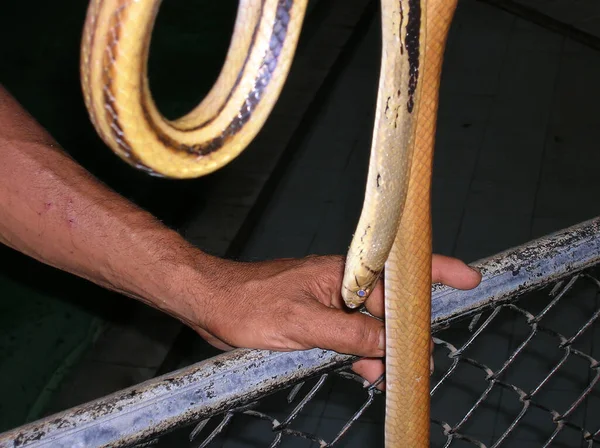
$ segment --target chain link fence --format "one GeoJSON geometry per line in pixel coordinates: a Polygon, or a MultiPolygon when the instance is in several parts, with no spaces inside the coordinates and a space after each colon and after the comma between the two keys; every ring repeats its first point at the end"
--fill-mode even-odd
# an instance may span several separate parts
{"type": "MultiPolygon", "coordinates": [[[[594,269],[557,282],[551,287],[522,296],[518,301],[493,306],[490,310],[437,332],[434,338],[437,369],[432,382],[432,437],[434,446],[444,447],[469,445],[478,447],[503,446],[569,446],[600,446],[600,378],[599,347],[593,348],[594,332],[600,335],[600,327],[597,323],[600,312],[598,269],[594,269]],[[580,314],[564,326],[555,316],[570,316],[580,314]],[[509,342],[504,348],[491,343],[493,337],[509,342]],[[502,338],[508,324],[513,329],[508,338],[502,338]],[[505,350],[502,356],[495,352],[486,356],[488,350],[505,350]],[[572,383],[572,389],[558,383],[572,383]]],[[[198,447],[227,446],[227,441],[249,427],[243,423],[234,424],[234,419],[260,419],[266,424],[252,426],[252,435],[236,438],[250,446],[305,446],[326,447],[341,446],[356,434],[354,426],[371,407],[382,411],[383,397],[377,386],[384,378],[373,384],[363,384],[363,380],[345,369],[325,374],[308,384],[300,383],[268,403],[254,402],[229,411],[214,421],[212,427],[208,429],[209,420],[204,420],[189,432],[189,440],[198,447]],[[354,386],[347,386],[348,393],[355,393],[355,408],[347,420],[329,421],[329,428],[311,428],[310,422],[302,420],[302,411],[338,377],[337,381],[353,382],[354,386]],[[327,439],[318,433],[319,429],[331,433],[327,439]]],[[[160,446],[174,446],[167,442],[160,446]]]]}
{"type": "Polygon", "coordinates": [[[456,441],[466,441],[475,446],[521,446],[520,442],[528,441],[534,446],[546,447],[555,446],[600,446],[600,362],[600,347],[598,319],[600,315],[600,286],[596,271],[590,271],[559,281],[551,288],[523,297],[518,301],[497,306],[485,314],[477,315],[461,329],[457,328],[450,330],[447,335],[440,331],[435,340],[443,367],[436,373],[432,393],[434,410],[432,414],[433,432],[444,446],[457,446],[456,441]],[[435,408],[449,391],[460,387],[470,399],[455,404],[452,412],[445,414],[435,408]],[[486,425],[485,418],[494,418],[493,432],[481,435],[479,429],[486,425]],[[490,343],[493,337],[505,333],[504,345],[490,343]]]}
{"type": "MultiPolygon", "coordinates": [[[[525,446],[600,446],[600,325],[600,283],[595,265],[600,264],[600,217],[476,263],[484,275],[481,286],[471,291],[460,291],[434,284],[432,292],[432,329],[434,334],[436,367],[432,380],[432,442],[434,446],[525,446]]],[[[382,445],[383,394],[377,387],[384,377],[374,384],[363,384],[363,380],[348,370],[355,357],[317,349],[290,353],[249,350],[235,350],[0,435],[0,447],[72,447],[177,446],[210,447],[262,446],[321,447],[382,445]],[[333,419],[331,410],[339,398],[344,408],[333,419]],[[376,429],[364,441],[364,425],[376,429]]]]}

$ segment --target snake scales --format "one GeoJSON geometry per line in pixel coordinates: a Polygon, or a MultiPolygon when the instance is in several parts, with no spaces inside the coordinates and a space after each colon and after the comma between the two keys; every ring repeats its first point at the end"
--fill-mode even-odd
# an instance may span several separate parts
{"type": "MultiPolygon", "coordinates": [[[[430,185],[440,77],[445,41],[457,0],[381,0],[382,18],[382,56],[375,125],[363,211],[348,254],[341,296],[349,307],[356,308],[366,300],[385,267],[386,330],[387,334],[386,363],[387,384],[385,438],[387,447],[424,447],[429,445],[429,363],[431,258],[430,185]]],[[[222,71],[208,95],[194,110],[177,120],[169,121],[162,117],[152,99],[146,72],[151,33],[161,0],[90,0],[81,47],[81,78],[86,105],[92,122],[107,145],[129,164],[153,174],[175,178],[193,178],[215,171],[236,157],[259,132],[277,100],[291,66],[308,0],[240,0],[233,36],[222,71]]]]}

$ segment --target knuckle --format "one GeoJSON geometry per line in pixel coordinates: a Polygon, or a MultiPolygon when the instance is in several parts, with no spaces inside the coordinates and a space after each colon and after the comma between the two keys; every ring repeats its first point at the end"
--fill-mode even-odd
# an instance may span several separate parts
{"type": "Polygon", "coordinates": [[[363,332],[363,342],[367,345],[369,349],[376,349],[379,343],[379,339],[380,329],[370,325],[365,324],[363,332]]]}
{"type": "Polygon", "coordinates": [[[361,355],[373,353],[378,344],[378,333],[372,326],[367,324],[364,320],[359,320],[341,329],[344,335],[340,335],[340,344],[345,352],[361,355]]]}
{"type": "Polygon", "coordinates": [[[363,319],[360,328],[359,327],[358,341],[365,352],[367,351],[373,353],[379,351],[379,342],[380,336],[382,329],[382,325],[370,323],[369,319],[374,320],[366,316],[362,316],[363,319]]]}
{"type": "Polygon", "coordinates": [[[273,320],[271,336],[276,343],[281,349],[292,350],[307,348],[305,341],[312,335],[311,326],[314,320],[307,316],[306,307],[300,300],[290,300],[285,306],[280,308],[278,313],[278,317],[273,320]]]}
{"type": "Polygon", "coordinates": [[[305,270],[303,273],[303,286],[309,294],[318,296],[320,298],[330,297],[334,293],[341,291],[341,284],[343,273],[343,258],[336,256],[317,256],[308,260],[305,266],[305,270]]]}

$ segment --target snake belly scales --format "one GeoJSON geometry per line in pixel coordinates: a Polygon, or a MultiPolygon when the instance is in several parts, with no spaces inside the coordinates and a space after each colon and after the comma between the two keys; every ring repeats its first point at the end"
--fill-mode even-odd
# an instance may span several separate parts
{"type": "MultiPolygon", "coordinates": [[[[458,0],[381,0],[382,32],[382,58],[374,130],[363,209],[347,257],[341,294],[349,308],[357,308],[366,300],[385,267],[386,394],[385,446],[397,448],[429,446],[429,369],[431,270],[430,184],[440,77],[446,37],[458,0]]],[[[195,109],[177,120],[169,121],[160,114],[151,96],[147,74],[147,64],[152,31],[161,0],[90,0],[81,46],[81,82],[90,119],[106,144],[126,162],[151,174],[173,178],[194,178],[213,172],[234,159],[252,140],[263,126],[279,96],[293,60],[308,0],[240,0],[232,38],[222,71],[209,93],[195,109]]]]}

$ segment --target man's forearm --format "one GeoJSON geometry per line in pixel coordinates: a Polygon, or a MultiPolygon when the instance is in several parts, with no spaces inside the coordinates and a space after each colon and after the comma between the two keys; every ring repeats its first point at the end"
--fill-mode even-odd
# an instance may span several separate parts
{"type": "Polygon", "coordinates": [[[205,264],[208,276],[216,260],[194,249],[179,236],[150,215],[105,186],[63,152],[49,134],[0,85],[0,241],[41,261],[88,279],[98,284],[143,300],[150,304],[185,320],[191,305],[182,300],[164,299],[179,296],[175,290],[188,280],[193,264],[205,264]]]}

